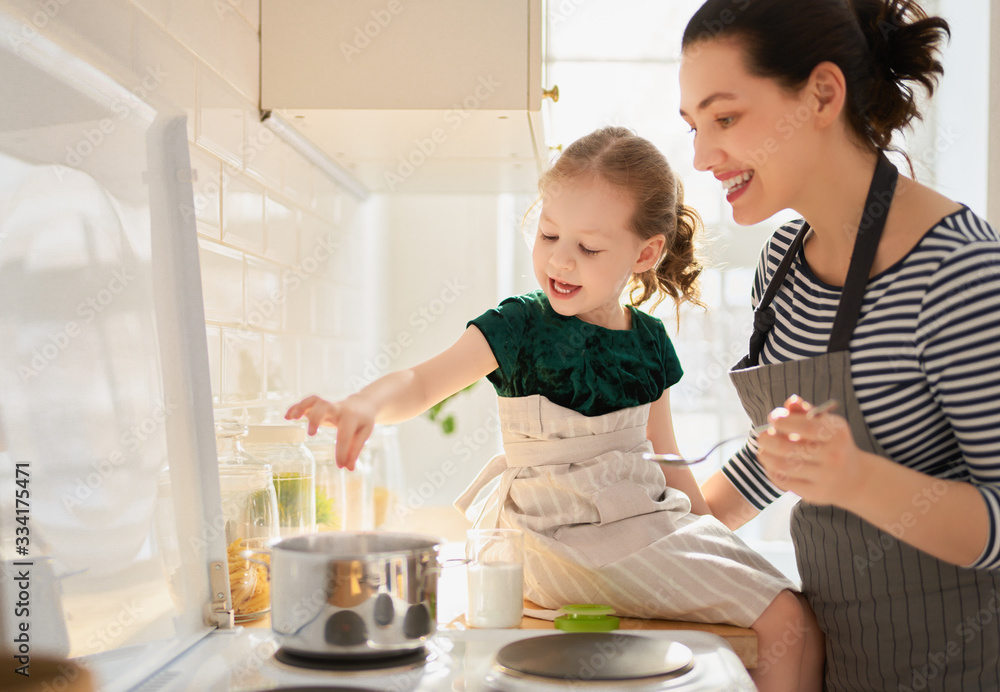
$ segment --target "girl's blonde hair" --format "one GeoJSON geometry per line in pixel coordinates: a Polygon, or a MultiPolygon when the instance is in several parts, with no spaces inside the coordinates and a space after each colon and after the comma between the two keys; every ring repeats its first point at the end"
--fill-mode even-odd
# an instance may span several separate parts
{"type": "Polygon", "coordinates": [[[629,228],[643,241],[661,233],[667,239],[659,261],[651,270],[632,276],[629,294],[631,303],[637,307],[656,295],[654,308],[667,296],[672,298],[677,309],[686,301],[701,306],[698,278],[704,267],[698,254],[697,239],[704,226],[696,211],[683,203],[683,187],[664,156],[652,143],[623,127],[610,126],[600,129],[573,142],[539,181],[540,193],[557,194],[561,183],[585,176],[597,176],[629,195],[635,205],[629,228]]]}

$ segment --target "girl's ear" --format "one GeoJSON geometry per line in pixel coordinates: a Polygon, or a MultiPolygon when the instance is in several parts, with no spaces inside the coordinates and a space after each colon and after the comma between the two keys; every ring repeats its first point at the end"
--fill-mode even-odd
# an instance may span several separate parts
{"type": "Polygon", "coordinates": [[[813,101],[812,109],[818,126],[824,127],[838,120],[846,104],[847,94],[846,81],[840,67],[829,61],[820,62],[813,70],[806,87],[813,101]]]}
{"type": "Polygon", "coordinates": [[[644,241],[641,247],[640,253],[632,269],[633,273],[640,274],[656,266],[662,254],[666,239],[663,234],[658,234],[644,241]]]}

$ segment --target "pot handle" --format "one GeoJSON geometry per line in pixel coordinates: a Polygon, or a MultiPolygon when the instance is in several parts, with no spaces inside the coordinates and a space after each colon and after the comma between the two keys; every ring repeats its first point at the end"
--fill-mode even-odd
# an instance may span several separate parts
{"type": "Polygon", "coordinates": [[[428,568],[428,573],[440,573],[445,569],[451,567],[456,567],[460,565],[466,565],[473,561],[466,558],[450,558],[441,561],[436,565],[428,568]]]}

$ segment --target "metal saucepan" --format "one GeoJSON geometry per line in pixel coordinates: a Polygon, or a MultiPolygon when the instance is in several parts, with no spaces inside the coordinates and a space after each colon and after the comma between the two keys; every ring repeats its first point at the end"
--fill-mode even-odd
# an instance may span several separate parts
{"type": "Polygon", "coordinates": [[[426,638],[435,634],[437,582],[441,567],[438,559],[440,539],[416,534],[381,532],[332,532],[306,535],[281,540],[273,545],[271,559],[271,607],[272,627],[281,646],[294,654],[319,657],[385,656],[404,653],[422,647],[426,638]]]}

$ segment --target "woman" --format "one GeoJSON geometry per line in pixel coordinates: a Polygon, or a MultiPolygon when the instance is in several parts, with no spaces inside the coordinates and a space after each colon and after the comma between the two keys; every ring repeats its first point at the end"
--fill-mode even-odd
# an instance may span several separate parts
{"type": "Polygon", "coordinates": [[[906,0],[708,0],[685,29],[680,77],[682,115],[694,130],[695,168],[713,173],[725,188],[737,223],[755,224],[788,207],[804,217],[779,229],[765,246],[753,289],[755,318],[749,353],[730,373],[753,424],[772,420],[772,428],[748,444],[702,487],[713,514],[733,529],[740,526],[786,490],[803,498],[792,513],[792,533],[805,593],[825,635],[827,690],[1000,690],[1000,347],[1000,241],[995,231],[969,209],[900,174],[883,156],[894,135],[920,114],[911,87],[924,86],[930,93],[942,68],[935,54],[949,27],[906,0]],[[832,398],[839,411],[807,418],[808,408],[832,398]]]}

